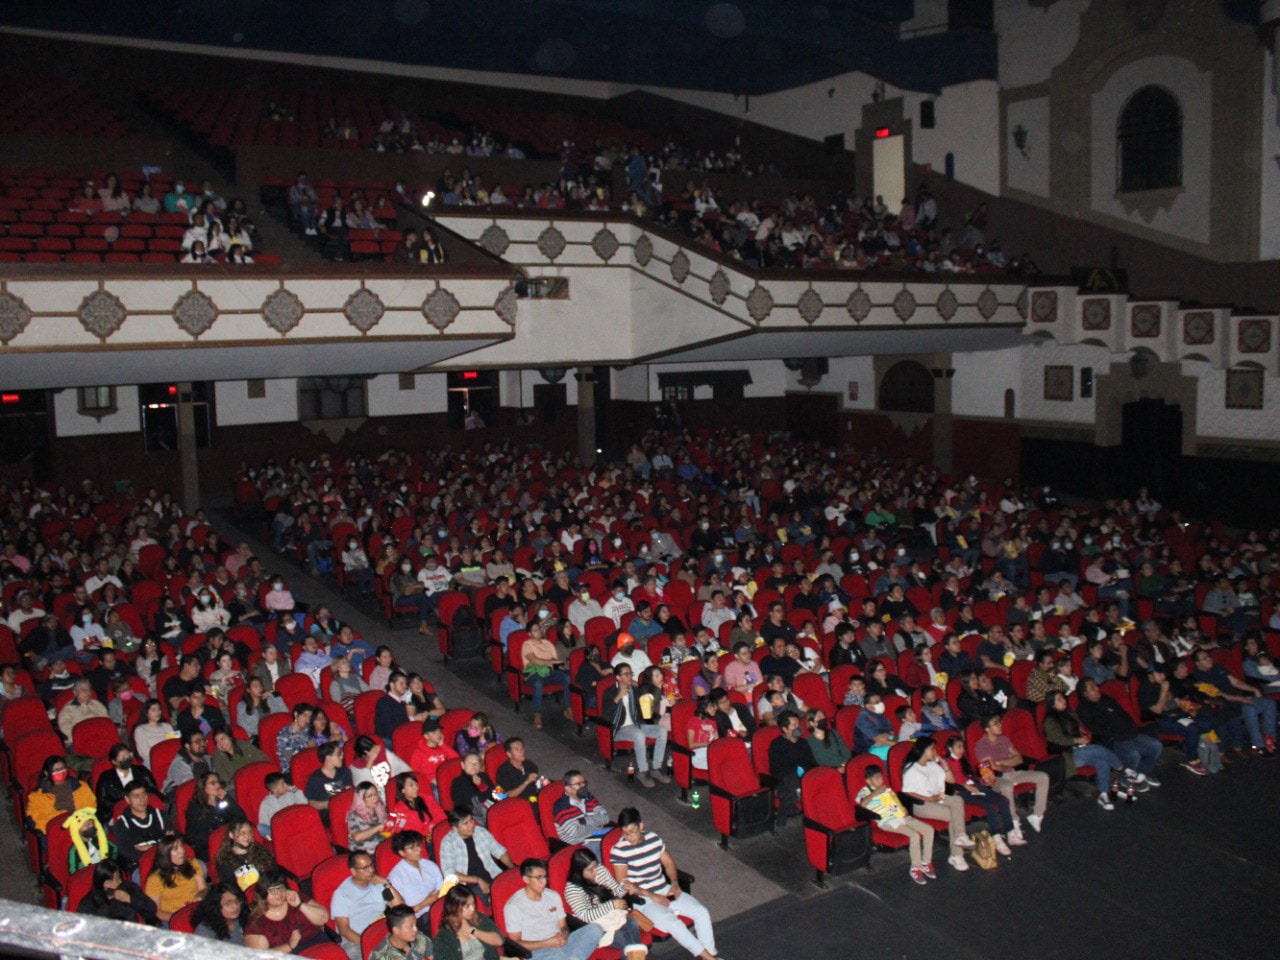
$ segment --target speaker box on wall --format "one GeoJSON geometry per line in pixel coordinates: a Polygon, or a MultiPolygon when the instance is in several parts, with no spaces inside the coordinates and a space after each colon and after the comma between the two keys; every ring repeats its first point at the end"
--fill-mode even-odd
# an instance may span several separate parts
{"type": "Polygon", "coordinates": [[[1093,395],[1093,369],[1090,367],[1082,367],[1080,373],[1080,388],[1079,393],[1081,398],[1091,398],[1093,395]]]}
{"type": "Polygon", "coordinates": [[[935,101],[925,100],[920,103],[920,123],[922,128],[927,129],[931,129],[935,127],[935,101]]]}

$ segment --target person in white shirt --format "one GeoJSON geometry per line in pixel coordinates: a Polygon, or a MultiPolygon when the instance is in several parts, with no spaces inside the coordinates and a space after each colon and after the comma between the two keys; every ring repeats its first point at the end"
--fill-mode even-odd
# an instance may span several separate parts
{"type": "Polygon", "coordinates": [[[585,623],[593,618],[605,615],[603,608],[591,595],[589,587],[580,584],[577,588],[575,599],[568,605],[567,618],[573,629],[580,635],[585,635],[585,623]]]}
{"type": "Polygon", "coordinates": [[[452,577],[450,571],[441,565],[436,555],[432,554],[426,557],[424,567],[419,571],[417,579],[422,583],[428,596],[433,596],[448,590],[452,577]]]}
{"type": "Polygon", "coordinates": [[[580,530],[580,524],[575,521],[568,524],[565,530],[563,530],[559,538],[567,553],[572,556],[577,543],[583,539],[580,530]]]}
{"type": "MultiPolygon", "coordinates": [[[[960,796],[946,794],[946,784],[955,780],[951,770],[939,760],[935,742],[929,737],[915,741],[905,760],[902,777],[903,793],[915,801],[912,816],[948,822],[948,834],[951,839],[951,855],[947,861],[956,871],[963,872],[969,869],[963,851],[974,846],[973,840],[968,836],[965,825],[964,801],[960,796]]],[[[1008,855],[1008,847],[1000,852],[1008,855]]]]}
{"type": "Polygon", "coordinates": [[[94,575],[88,578],[85,583],[86,590],[91,594],[95,593],[108,583],[112,583],[119,589],[123,589],[123,584],[119,578],[111,573],[107,558],[100,558],[96,563],[94,575]]]}
{"type": "Polygon", "coordinates": [[[424,839],[421,833],[411,830],[401,830],[391,837],[391,851],[402,859],[389,871],[387,879],[416,915],[419,929],[426,936],[430,937],[430,913],[432,905],[439,899],[443,876],[441,871],[434,861],[423,857],[424,839]]]}
{"type": "Polygon", "coordinates": [[[645,650],[638,647],[633,637],[627,633],[620,633],[617,640],[617,651],[610,663],[615,669],[624,664],[631,666],[634,676],[640,676],[644,670],[652,666],[652,662],[645,650]]]}
{"type": "Polygon", "coordinates": [[[47,614],[43,609],[35,605],[35,596],[29,591],[20,591],[18,598],[19,607],[11,613],[7,621],[10,628],[16,635],[21,635],[21,628],[25,621],[42,618],[47,614]]]}
{"type": "Polygon", "coordinates": [[[726,597],[723,590],[715,590],[711,595],[711,602],[702,609],[701,623],[712,631],[714,636],[719,636],[720,629],[723,624],[733,622],[736,616],[736,611],[727,604],[726,597]]]}
{"type": "Polygon", "coordinates": [[[628,614],[634,612],[634,605],[627,594],[625,584],[621,581],[615,581],[612,588],[612,595],[602,608],[602,614],[611,618],[617,628],[621,628],[623,617],[628,614]]]}

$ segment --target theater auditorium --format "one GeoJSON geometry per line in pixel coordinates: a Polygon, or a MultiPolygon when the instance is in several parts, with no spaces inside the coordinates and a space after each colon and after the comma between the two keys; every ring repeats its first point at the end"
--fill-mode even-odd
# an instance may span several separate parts
{"type": "Polygon", "coordinates": [[[0,98],[0,796],[0,953],[113,959],[289,953],[321,960],[570,960],[1142,956],[1234,958],[1277,936],[1276,715],[1280,692],[1280,385],[1280,0],[740,0],[659,4],[589,0],[354,0],[100,5],[0,4],[5,97],[0,98]]]}

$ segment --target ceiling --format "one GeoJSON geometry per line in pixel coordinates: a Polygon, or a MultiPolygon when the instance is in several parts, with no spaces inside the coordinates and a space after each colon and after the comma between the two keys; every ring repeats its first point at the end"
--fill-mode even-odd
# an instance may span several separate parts
{"type": "Polygon", "coordinates": [[[901,40],[898,26],[914,14],[913,0],[515,0],[180,0],[173,2],[132,3],[73,0],[54,3],[0,1],[0,24],[30,29],[420,65],[753,94],[772,92],[858,70],[905,89],[935,91],[946,85],[996,76],[996,35],[990,30],[962,29],[901,40]]]}

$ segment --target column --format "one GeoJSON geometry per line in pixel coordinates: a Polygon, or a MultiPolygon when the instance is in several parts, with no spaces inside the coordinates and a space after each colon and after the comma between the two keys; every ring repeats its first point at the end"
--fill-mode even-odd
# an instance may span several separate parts
{"type": "Polygon", "coordinates": [[[596,461],[596,419],[597,413],[594,392],[594,371],[589,367],[582,367],[575,376],[578,382],[578,452],[583,463],[588,466],[593,466],[596,461]]]}
{"type": "MultiPolygon", "coordinates": [[[[949,472],[953,469],[953,448],[952,379],[955,372],[954,367],[931,367],[935,387],[934,412],[932,416],[934,461],[940,471],[949,472]]],[[[948,364],[950,359],[949,355],[939,355],[948,364]]]]}
{"type": "Polygon", "coordinates": [[[178,384],[178,440],[182,485],[182,501],[185,512],[192,514],[200,507],[200,496],[197,447],[193,401],[193,387],[191,382],[182,382],[178,384]]]}

